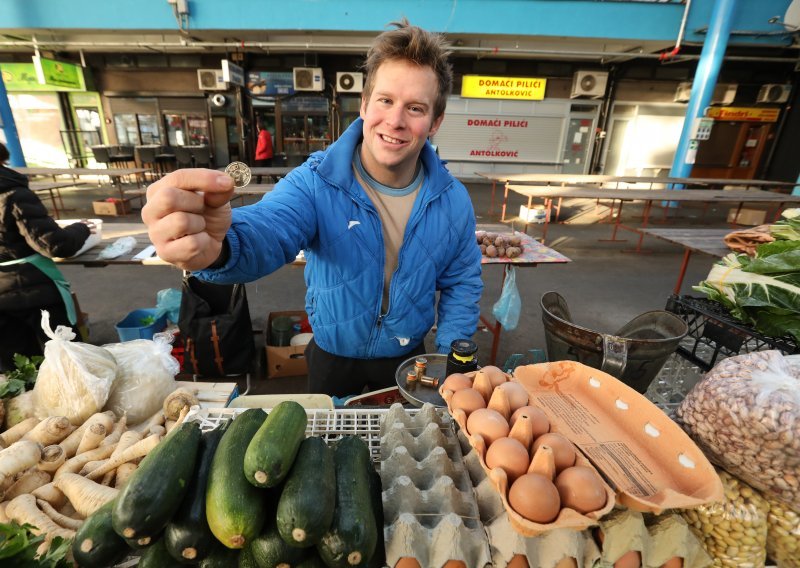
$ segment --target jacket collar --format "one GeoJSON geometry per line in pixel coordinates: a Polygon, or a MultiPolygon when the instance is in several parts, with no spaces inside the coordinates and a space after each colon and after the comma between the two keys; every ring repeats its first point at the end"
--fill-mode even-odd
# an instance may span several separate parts
{"type": "MultiPolygon", "coordinates": [[[[327,181],[340,188],[350,192],[354,182],[354,176],[352,166],[352,156],[357,146],[361,143],[363,136],[363,120],[358,117],[347,129],[328,149],[323,155],[317,167],[317,172],[327,181]]],[[[449,187],[450,183],[443,183],[443,177],[449,175],[430,143],[426,141],[420,155],[425,171],[426,180],[424,185],[429,188],[431,198],[449,187]]]]}
{"type": "Polygon", "coordinates": [[[21,187],[28,187],[28,179],[26,176],[7,167],[0,165],[0,192],[21,187]]]}

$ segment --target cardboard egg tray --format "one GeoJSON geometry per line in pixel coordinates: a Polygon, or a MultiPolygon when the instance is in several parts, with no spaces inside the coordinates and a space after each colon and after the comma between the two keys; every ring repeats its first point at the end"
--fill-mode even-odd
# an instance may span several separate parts
{"type": "Polygon", "coordinates": [[[460,446],[454,434],[450,417],[439,412],[431,405],[425,404],[420,411],[413,415],[396,403],[383,418],[381,425],[381,442],[380,471],[383,491],[384,533],[387,566],[394,566],[401,558],[414,558],[421,566],[437,568],[452,560],[463,562],[466,566],[480,568],[490,564],[489,542],[482,523],[470,478],[466,471],[460,446]]]}

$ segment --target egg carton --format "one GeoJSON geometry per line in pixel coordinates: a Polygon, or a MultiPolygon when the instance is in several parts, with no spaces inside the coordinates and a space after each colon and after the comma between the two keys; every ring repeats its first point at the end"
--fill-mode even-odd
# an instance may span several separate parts
{"type": "Polygon", "coordinates": [[[395,403],[384,416],[380,429],[382,497],[384,513],[384,535],[387,566],[394,566],[402,558],[414,558],[421,566],[439,568],[449,561],[461,561],[467,566],[479,568],[490,565],[491,560],[486,532],[481,521],[471,481],[465,469],[460,446],[455,436],[452,420],[448,414],[437,411],[431,404],[426,404],[415,413],[395,403]]]}
{"type": "Polygon", "coordinates": [[[463,433],[459,429],[457,436],[466,470],[473,486],[477,501],[480,519],[488,535],[492,565],[498,568],[508,567],[515,557],[524,556],[531,567],[554,568],[564,566],[575,566],[579,568],[590,568],[600,557],[600,550],[588,530],[555,529],[536,537],[526,537],[515,531],[510,522],[499,494],[480,463],[480,458],[463,433]]]}

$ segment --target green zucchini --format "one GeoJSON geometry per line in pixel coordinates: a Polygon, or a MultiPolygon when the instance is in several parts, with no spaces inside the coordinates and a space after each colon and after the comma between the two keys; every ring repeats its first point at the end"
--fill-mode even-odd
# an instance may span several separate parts
{"type": "Polygon", "coordinates": [[[295,401],[283,401],[272,409],[258,431],[249,443],[244,459],[244,473],[250,483],[257,487],[274,487],[280,483],[289,472],[305,434],[307,423],[307,416],[303,407],[295,401]]]}
{"type": "Polygon", "coordinates": [[[138,541],[156,536],[163,529],[179,507],[194,473],[195,464],[201,434],[198,422],[183,422],[173,430],[146,456],[116,499],[112,514],[112,525],[117,534],[124,538],[138,541]]]}
{"type": "Polygon", "coordinates": [[[328,529],[332,523],[336,497],[336,483],[333,453],[321,437],[311,437],[302,441],[297,456],[284,484],[277,507],[277,525],[279,533],[285,542],[291,546],[300,547],[314,546],[328,529]]]}
{"type": "Polygon", "coordinates": [[[201,438],[196,470],[180,508],[167,525],[164,532],[164,538],[167,549],[174,559],[182,564],[196,563],[206,557],[211,551],[215,540],[206,520],[206,491],[207,481],[213,457],[228,423],[204,433],[201,438]]]}
{"type": "Polygon", "coordinates": [[[198,568],[232,568],[236,566],[238,561],[239,551],[237,550],[232,550],[216,542],[216,545],[210,554],[198,563],[198,568]]]}
{"type": "Polygon", "coordinates": [[[125,541],[114,532],[111,519],[114,502],[113,501],[104,505],[89,517],[85,521],[77,531],[72,544],[72,554],[77,565],[83,568],[103,568],[114,565],[123,559],[130,550],[125,541]]]}
{"type": "Polygon", "coordinates": [[[327,568],[325,564],[319,555],[315,550],[311,555],[297,564],[295,564],[293,568],[327,568]]]}
{"type": "Polygon", "coordinates": [[[144,550],[141,556],[138,564],[138,568],[170,568],[174,566],[175,560],[169,553],[166,546],[165,539],[162,537],[155,543],[144,550]]]}
{"type": "Polygon", "coordinates": [[[275,521],[270,521],[263,532],[252,541],[250,547],[251,552],[259,568],[289,567],[294,566],[310,555],[311,549],[302,549],[290,546],[283,540],[278,532],[275,521]]]}
{"type": "Polygon", "coordinates": [[[370,491],[371,503],[377,531],[377,541],[375,551],[369,563],[369,568],[383,568],[385,565],[385,546],[383,530],[384,522],[384,516],[382,502],[382,485],[380,475],[375,468],[371,461],[368,465],[368,474],[370,481],[370,491]]]}
{"type": "Polygon", "coordinates": [[[269,505],[266,493],[249,483],[243,472],[244,455],[249,443],[264,421],[266,415],[262,409],[246,409],[231,424],[223,435],[213,458],[206,486],[206,518],[211,531],[218,541],[231,549],[241,549],[253,538],[259,534],[266,520],[269,505]]]}
{"type": "Polygon", "coordinates": [[[259,568],[251,549],[250,545],[243,547],[239,553],[238,560],[238,568],[259,568]]]}
{"type": "Polygon", "coordinates": [[[337,490],[333,524],[317,545],[320,556],[329,568],[350,568],[356,566],[363,567],[367,566],[375,551],[378,537],[374,511],[371,502],[369,472],[368,467],[372,467],[369,449],[364,441],[356,436],[346,436],[337,443],[334,454],[337,490]]]}

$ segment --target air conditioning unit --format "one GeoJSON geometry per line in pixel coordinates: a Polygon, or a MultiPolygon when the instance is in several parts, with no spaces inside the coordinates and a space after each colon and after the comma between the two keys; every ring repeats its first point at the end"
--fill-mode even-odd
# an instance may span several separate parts
{"type": "Polygon", "coordinates": [[[608,72],[584,71],[578,71],[574,74],[570,98],[582,97],[595,98],[602,98],[605,94],[606,87],[608,79],[608,72]]]}
{"type": "MultiPolygon", "coordinates": [[[[717,84],[714,89],[711,102],[712,105],[729,105],[733,103],[737,92],[738,84],[717,84]]],[[[683,82],[678,85],[674,99],[675,102],[688,102],[691,96],[692,82],[683,82]]]]}
{"type": "Polygon", "coordinates": [[[338,93],[361,93],[363,89],[363,73],[359,72],[337,72],[336,77],[336,88],[338,93]]]}
{"type": "Polygon", "coordinates": [[[791,93],[791,85],[779,84],[764,84],[759,91],[756,100],[757,103],[783,103],[787,102],[791,93]]]}
{"type": "Polygon", "coordinates": [[[295,91],[322,91],[324,88],[324,81],[321,68],[315,68],[295,67],[293,70],[293,85],[295,91]]]}
{"type": "Polygon", "coordinates": [[[222,69],[197,69],[198,84],[199,90],[227,90],[227,84],[223,79],[222,69]]]}

